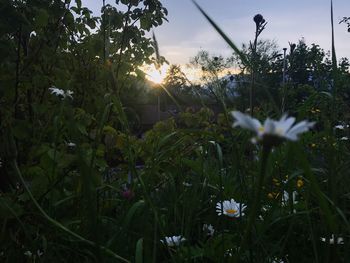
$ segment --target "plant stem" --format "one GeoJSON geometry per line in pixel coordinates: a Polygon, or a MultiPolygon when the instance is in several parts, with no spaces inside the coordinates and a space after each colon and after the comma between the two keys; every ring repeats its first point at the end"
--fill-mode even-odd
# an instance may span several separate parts
{"type": "Polygon", "coordinates": [[[236,254],[235,262],[238,262],[238,258],[237,258],[245,248],[250,237],[250,233],[251,233],[257,212],[260,211],[260,198],[262,190],[264,180],[266,172],[267,165],[269,153],[271,152],[271,147],[269,146],[264,145],[262,151],[261,167],[260,172],[254,193],[255,194],[253,202],[249,216],[247,225],[242,239],[240,245],[239,249],[239,253],[236,254]]]}

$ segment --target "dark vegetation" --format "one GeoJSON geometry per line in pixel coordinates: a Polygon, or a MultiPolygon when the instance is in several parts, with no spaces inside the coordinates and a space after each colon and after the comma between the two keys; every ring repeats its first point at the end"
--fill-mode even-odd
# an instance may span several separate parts
{"type": "MultiPolygon", "coordinates": [[[[157,41],[148,32],[166,21],[167,9],[157,0],[117,0],[115,6],[102,4],[102,16],[97,17],[79,0],[0,0],[0,262],[292,262],[347,262],[350,255],[349,193],[350,83],[349,62],[347,58],[336,59],[334,44],[331,52],[326,52],[316,44],[309,46],[302,40],[292,44],[282,52],[274,42],[262,39],[263,32],[268,26],[263,15],[254,16],[256,30],[252,42],[238,49],[204,11],[199,9],[234,51],[232,58],[201,51],[190,62],[201,71],[201,84],[193,84],[178,65],[172,65],[164,82],[153,90],[140,66],[153,63],[158,67],[167,61],[159,53],[157,41]],[[285,142],[271,150],[267,157],[264,145],[250,143],[250,133],[232,126],[231,109],[245,112],[259,119],[270,117],[276,119],[286,112],[300,120],[313,120],[317,124],[296,142],[285,142]],[[146,131],[140,112],[140,105],[157,104],[158,113],[170,107],[172,111],[165,120],[156,123],[146,131]],[[216,204],[232,198],[248,206],[244,214],[234,217],[217,214],[216,204]],[[181,236],[186,239],[178,242],[164,237],[181,236]],[[230,70],[234,67],[240,71],[222,75],[223,70],[230,70]],[[207,231],[209,223],[216,232],[207,231]]],[[[343,22],[349,26],[349,18],[344,17],[343,22]]]]}

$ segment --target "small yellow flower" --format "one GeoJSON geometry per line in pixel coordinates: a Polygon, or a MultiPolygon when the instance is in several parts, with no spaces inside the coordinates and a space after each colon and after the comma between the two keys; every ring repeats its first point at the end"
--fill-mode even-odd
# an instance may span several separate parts
{"type": "Polygon", "coordinates": [[[279,193],[273,192],[269,192],[271,193],[268,193],[267,197],[270,199],[277,199],[279,197],[279,193]]]}
{"type": "Polygon", "coordinates": [[[304,181],[302,179],[298,179],[297,182],[297,187],[300,188],[304,186],[304,181]]]}
{"type": "Polygon", "coordinates": [[[321,110],[317,108],[313,108],[309,111],[311,111],[311,113],[315,114],[316,113],[320,113],[321,111],[321,110]]]}
{"type": "Polygon", "coordinates": [[[280,183],[278,179],[273,178],[272,180],[274,184],[274,185],[279,186],[280,186],[280,183]]]}
{"type": "Polygon", "coordinates": [[[316,146],[315,142],[314,144],[313,142],[311,145],[311,148],[315,148],[316,146]]]}

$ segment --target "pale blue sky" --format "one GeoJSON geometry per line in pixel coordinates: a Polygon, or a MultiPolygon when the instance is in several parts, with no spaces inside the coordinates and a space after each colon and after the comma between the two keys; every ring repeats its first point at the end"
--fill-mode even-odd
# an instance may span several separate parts
{"type": "MultiPolygon", "coordinates": [[[[211,17],[238,46],[249,41],[254,35],[255,25],[252,19],[255,14],[259,13],[263,15],[268,24],[261,37],[265,39],[275,39],[281,48],[288,47],[288,41],[295,42],[304,37],[307,44],[316,43],[326,50],[330,49],[331,38],[330,19],[330,0],[196,0],[211,17]]],[[[160,0],[169,11],[168,20],[170,20],[154,30],[156,34],[161,53],[170,63],[185,64],[201,49],[210,51],[216,54],[228,55],[232,52],[221,38],[198,11],[190,0],[160,0]]],[[[350,58],[350,35],[347,31],[345,24],[338,25],[338,21],[344,16],[350,16],[350,0],[334,0],[335,36],[337,54],[338,58],[345,56],[350,58]]],[[[83,4],[98,14],[103,0],[83,0],[83,4]]],[[[113,5],[116,1],[106,0],[106,2],[113,5]]]]}

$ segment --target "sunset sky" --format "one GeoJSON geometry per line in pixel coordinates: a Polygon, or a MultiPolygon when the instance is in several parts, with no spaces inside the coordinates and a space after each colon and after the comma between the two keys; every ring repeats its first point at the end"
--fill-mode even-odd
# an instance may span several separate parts
{"type": "MultiPolygon", "coordinates": [[[[249,42],[254,36],[255,25],[252,19],[255,14],[260,13],[269,23],[260,38],[276,40],[280,48],[288,47],[288,41],[295,42],[304,37],[307,44],[316,43],[326,50],[330,50],[331,40],[330,15],[330,0],[222,0],[199,0],[197,1],[210,16],[238,46],[249,42]]],[[[200,50],[207,50],[218,55],[229,55],[231,51],[220,37],[199,12],[190,0],[162,0],[163,5],[169,10],[168,22],[154,30],[158,40],[161,54],[171,63],[184,64],[189,62],[189,58],[194,56],[200,50]]],[[[350,37],[345,24],[337,24],[343,16],[350,16],[350,0],[334,0],[335,36],[337,54],[338,58],[346,56],[350,58],[350,37]]],[[[100,12],[102,1],[86,0],[82,2],[96,14],[100,12]]],[[[106,0],[106,3],[115,4],[113,0],[106,0]]]]}

